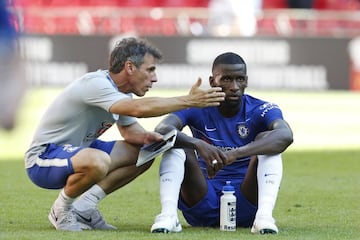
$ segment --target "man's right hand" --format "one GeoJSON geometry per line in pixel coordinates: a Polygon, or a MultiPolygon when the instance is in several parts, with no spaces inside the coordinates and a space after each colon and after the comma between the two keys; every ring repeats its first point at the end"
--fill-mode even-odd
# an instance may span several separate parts
{"type": "Polygon", "coordinates": [[[219,106],[221,102],[225,100],[225,93],[223,92],[222,91],[221,87],[212,87],[206,90],[201,90],[200,87],[202,81],[201,78],[198,78],[197,82],[193,85],[188,95],[188,100],[190,105],[194,107],[204,107],[219,106]]]}
{"type": "Polygon", "coordinates": [[[225,153],[216,147],[210,144],[209,144],[202,140],[199,140],[196,145],[196,150],[199,155],[203,158],[207,165],[207,171],[209,178],[213,178],[219,170],[223,168],[224,164],[227,160],[226,157],[227,157],[225,153]]]}

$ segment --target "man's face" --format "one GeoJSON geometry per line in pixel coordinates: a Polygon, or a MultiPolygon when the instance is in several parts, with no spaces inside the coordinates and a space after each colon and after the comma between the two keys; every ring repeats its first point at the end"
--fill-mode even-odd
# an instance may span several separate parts
{"type": "Polygon", "coordinates": [[[224,92],[226,93],[224,105],[236,106],[241,103],[241,99],[245,89],[247,86],[247,77],[245,68],[245,64],[221,64],[216,66],[213,72],[213,76],[209,77],[211,87],[221,87],[224,92]]]}
{"type": "Polygon", "coordinates": [[[134,66],[136,69],[135,73],[132,77],[131,83],[132,87],[132,91],[135,95],[140,96],[144,96],[147,91],[151,88],[153,83],[157,82],[157,78],[155,70],[156,70],[156,60],[152,55],[148,54],[147,53],[144,57],[144,63],[140,66],[137,68],[134,66]]]}

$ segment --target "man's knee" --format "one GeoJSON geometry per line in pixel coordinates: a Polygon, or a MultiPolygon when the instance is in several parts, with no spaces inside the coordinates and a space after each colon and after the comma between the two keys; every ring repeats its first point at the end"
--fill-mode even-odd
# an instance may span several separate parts
{"type": "Polygon", "coordinates": [[[74,170],[76,172],[82,172],[90,174],[97,178],[101,179],[107,175],[111,163],[111,159],[109,155],[105,152],[97,149],[87,148],[88,149],[84,149],[75,156],[72,159],[74,170]]]}

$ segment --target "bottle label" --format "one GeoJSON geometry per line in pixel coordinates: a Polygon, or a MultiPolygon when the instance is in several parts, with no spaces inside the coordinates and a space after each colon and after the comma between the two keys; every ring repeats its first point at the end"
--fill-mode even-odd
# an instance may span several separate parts
{"type": "Polygon", "coordinates": [[[224,231],[236,231],[236,202],[227,202],[226,205],[226,210],[224,209],[222,218],[220,221],[220,229],[224,231]]]}
{"type": "Polygon", "coordinates": [[[236,222],[236,202],[228,202],[228,206],[227,211],[228,209],[227,217],[229,222],[234,223],[236,222]]]}

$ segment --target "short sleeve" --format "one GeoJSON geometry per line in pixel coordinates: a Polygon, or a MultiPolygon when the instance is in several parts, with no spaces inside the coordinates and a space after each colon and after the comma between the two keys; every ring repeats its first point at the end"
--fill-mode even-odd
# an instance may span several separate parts
{"type": "Polygon", "coordinates": [[[174,112],[175,115],[179,117],[182,122],[183,126],[190,125],[193,123],[193,117],[195,116],[199,116],[198,113],[194,112],[196,111],[196,108],[189,108],[185,109],[174,112]]]}
{"type": "Polygon", "coordinates": [[[99,74],[95,75],[96,74],[85,77],[84,80],[83,89],[81,89],[82,98],[85,103],[93,106],[97,106],[104,109],[104,110],[109,111],[110,107],[116,102],[120,100],[125,99],[131,98],[131,95],[126,94],[119,92],[105,76],[99,74]]]}
{"type": "Polygon", "coordinates": [[[122,126],[127,126],[137,122],[137,119],[134,117],[130,116],[120,115],[117,121],[118,124],[122,126]]]}
{"type": "Polygon", "coordinates": [[[268,128],[272,122],[278,119],[283,119],[283,115],[281,110],[277,104],[266,102],[258,107],[256,110],[257,114],[255,114],[260,122],[263,122],[268,128]]]}

